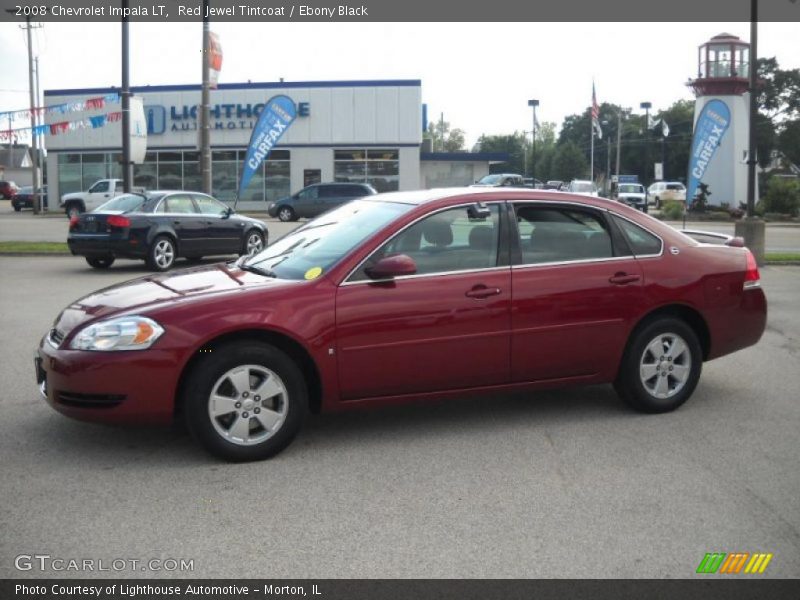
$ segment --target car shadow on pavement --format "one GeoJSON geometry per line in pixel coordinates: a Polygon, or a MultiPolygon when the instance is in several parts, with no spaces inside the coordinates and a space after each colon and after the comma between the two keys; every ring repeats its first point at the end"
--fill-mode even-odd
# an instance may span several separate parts
{"type": "MultiPolygon", "coordinates": [[[[442,437],[476,440],[496,435],[518,435],[522,429],[525,435],[536,435],[554,426],[615,420],[637,416],[619,400],[610,386],[587,387],[534,393],[519,393],[448,400],[422,401],[394,407],[371,408],[310,416],[296,440],[273,461],[291,457],[300,460],[308,459],[308,454],[351,452],[358,446],[363,450],[365,444],[379,449],[383,444],[426,445],[442,437]]],[[[169,427],[124,427],[79,422],[53,414],[51,418],[35,419],[21,441],[25,454],[42,455],[56,452],[61,460],[76,460],[84,467],[103,469],[133,462],[145,466],[149,463],[170,463],[174,466],[213,464],[220,462],[202,452],[180,421],[169,427]],[[46,446],[37,448],[37,440],[47,440],[46,446]]]]}

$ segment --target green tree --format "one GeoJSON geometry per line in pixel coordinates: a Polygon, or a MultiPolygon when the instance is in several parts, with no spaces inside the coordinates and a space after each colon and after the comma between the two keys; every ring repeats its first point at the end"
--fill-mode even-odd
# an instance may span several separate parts
{"type": "Polygon", "coordinates": [[[565,181],[569,181],[576,178],[584,178],[587,171],[588,164],[580,148],[573,142],[569,140],[558,145],[552,160],[552,173],[555,179],[565,181]]]}
{"type": "Polygon", "coordinates": [[[778,137],[777,147],[786,156],[788,160],[797,165],[800,165],[800,119],[794,120],[783,123],[782,129],[778,137]]]}
{"type": "Polygon", "coordinates": [[[473,150],[477,152],[493,152],[506,153],[510,156],[507,163],[498,164],[490,166],[490,171],[494,173],[499,172],[509,172],[525,174],[525,159],[528,149],[529,144],[524,133],[516,131],[512,134],[508,135],[482,135],[478,140],[473,150]]]}
{"type": "Polygon", "coordinates": [[[434,150],[444,152],[458,152],[465,151],[465,132],[459,128],[451,129],[450,123],[446,121],[429,122],[427,134],[433,141],[434,150]]]}
{"type": "Polygon", "coordinates": [[[759,114],[756,121],[757,150],[759,163],[764,167],[770,162],[772,150],[777,146],[788,156],[780,136],[789,124],[800,118],[800,69],[781,69],[776,57],[758,59],[757,65],[759,86],[757,100],[759,107],[759,114]]]}

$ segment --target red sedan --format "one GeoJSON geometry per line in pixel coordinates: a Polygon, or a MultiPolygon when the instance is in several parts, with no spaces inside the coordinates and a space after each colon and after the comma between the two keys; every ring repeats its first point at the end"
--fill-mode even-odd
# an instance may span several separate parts
{"type": "Polygon", "coordinates": [[[597,198],[536,190],[474,188],[383,194],[350,202],[296,229],[257,254],[231,262],[148,276],[92,293],[65,308],[40,344],[36,361],[38,382],[52,408],[74,418],[114,423],[165,423],[180,415],[204,448],[228,460],[262,459],[278,453],[295,437],[306,413],[423,399],[612,382],[621,397],[637,410],[653,413],[674,410],[689,398],[699,381],[702,363],[757,343],[765,328],[767,307],[753,255],[745,248],[700,243],[634,209],[597,198]]]}

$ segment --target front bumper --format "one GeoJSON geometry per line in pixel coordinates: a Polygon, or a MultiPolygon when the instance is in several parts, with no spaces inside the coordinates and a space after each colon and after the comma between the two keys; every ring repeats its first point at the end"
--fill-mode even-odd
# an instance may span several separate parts
{"type": "Polygon", "coordinates": [[[79,420],[118,424],[166,424],[172,421],[179,376],[182,362],[176,352],[154,348],[143,351],[93,352],[55,348],[45,335],[40,344],[34,358],[37,384],[50,406],[62,414],[79,420]]]}

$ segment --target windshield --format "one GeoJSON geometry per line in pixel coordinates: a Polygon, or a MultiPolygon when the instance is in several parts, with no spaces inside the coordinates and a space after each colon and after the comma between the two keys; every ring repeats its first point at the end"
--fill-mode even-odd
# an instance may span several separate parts
{"type": "Polygon", "coordinates": [[[22,194],[31,194],[33,189],[32,186],[24,186],[19,189],[19,193],[22,194]]]}
{"type": "Polygon", "coordinates": [[[478,182],[478,184],[494,185],[498,184],[502,182],[502,177],[504,176],[497,174],[492,175],[487,175],[482,178],[478,182]]]}
{"type": "Polygon", "coordinates": [[[627,184],[622,184],[619,188],[619,193],[644,193],[644,189],[641,185],[627,184]]]}
{"type": "Polygon", "coordinates": [[[141,196],[129,194],[125,194],[114,198],[103,204],[96,209],[96,212],[111,211],[131,212],[139,209],[144,202],[145,198],[141,196]]]}
{"type": "Polygon", "coordinates": [[[361,199],[352,201],[322,215],[283,237],[244,263],[245,267],[253,267],[272,272],[277,278],[299,280],[319,277],[371,235],[401,215],[412,209],[413,205],[388,202],[379,202],[361,199]]]}

